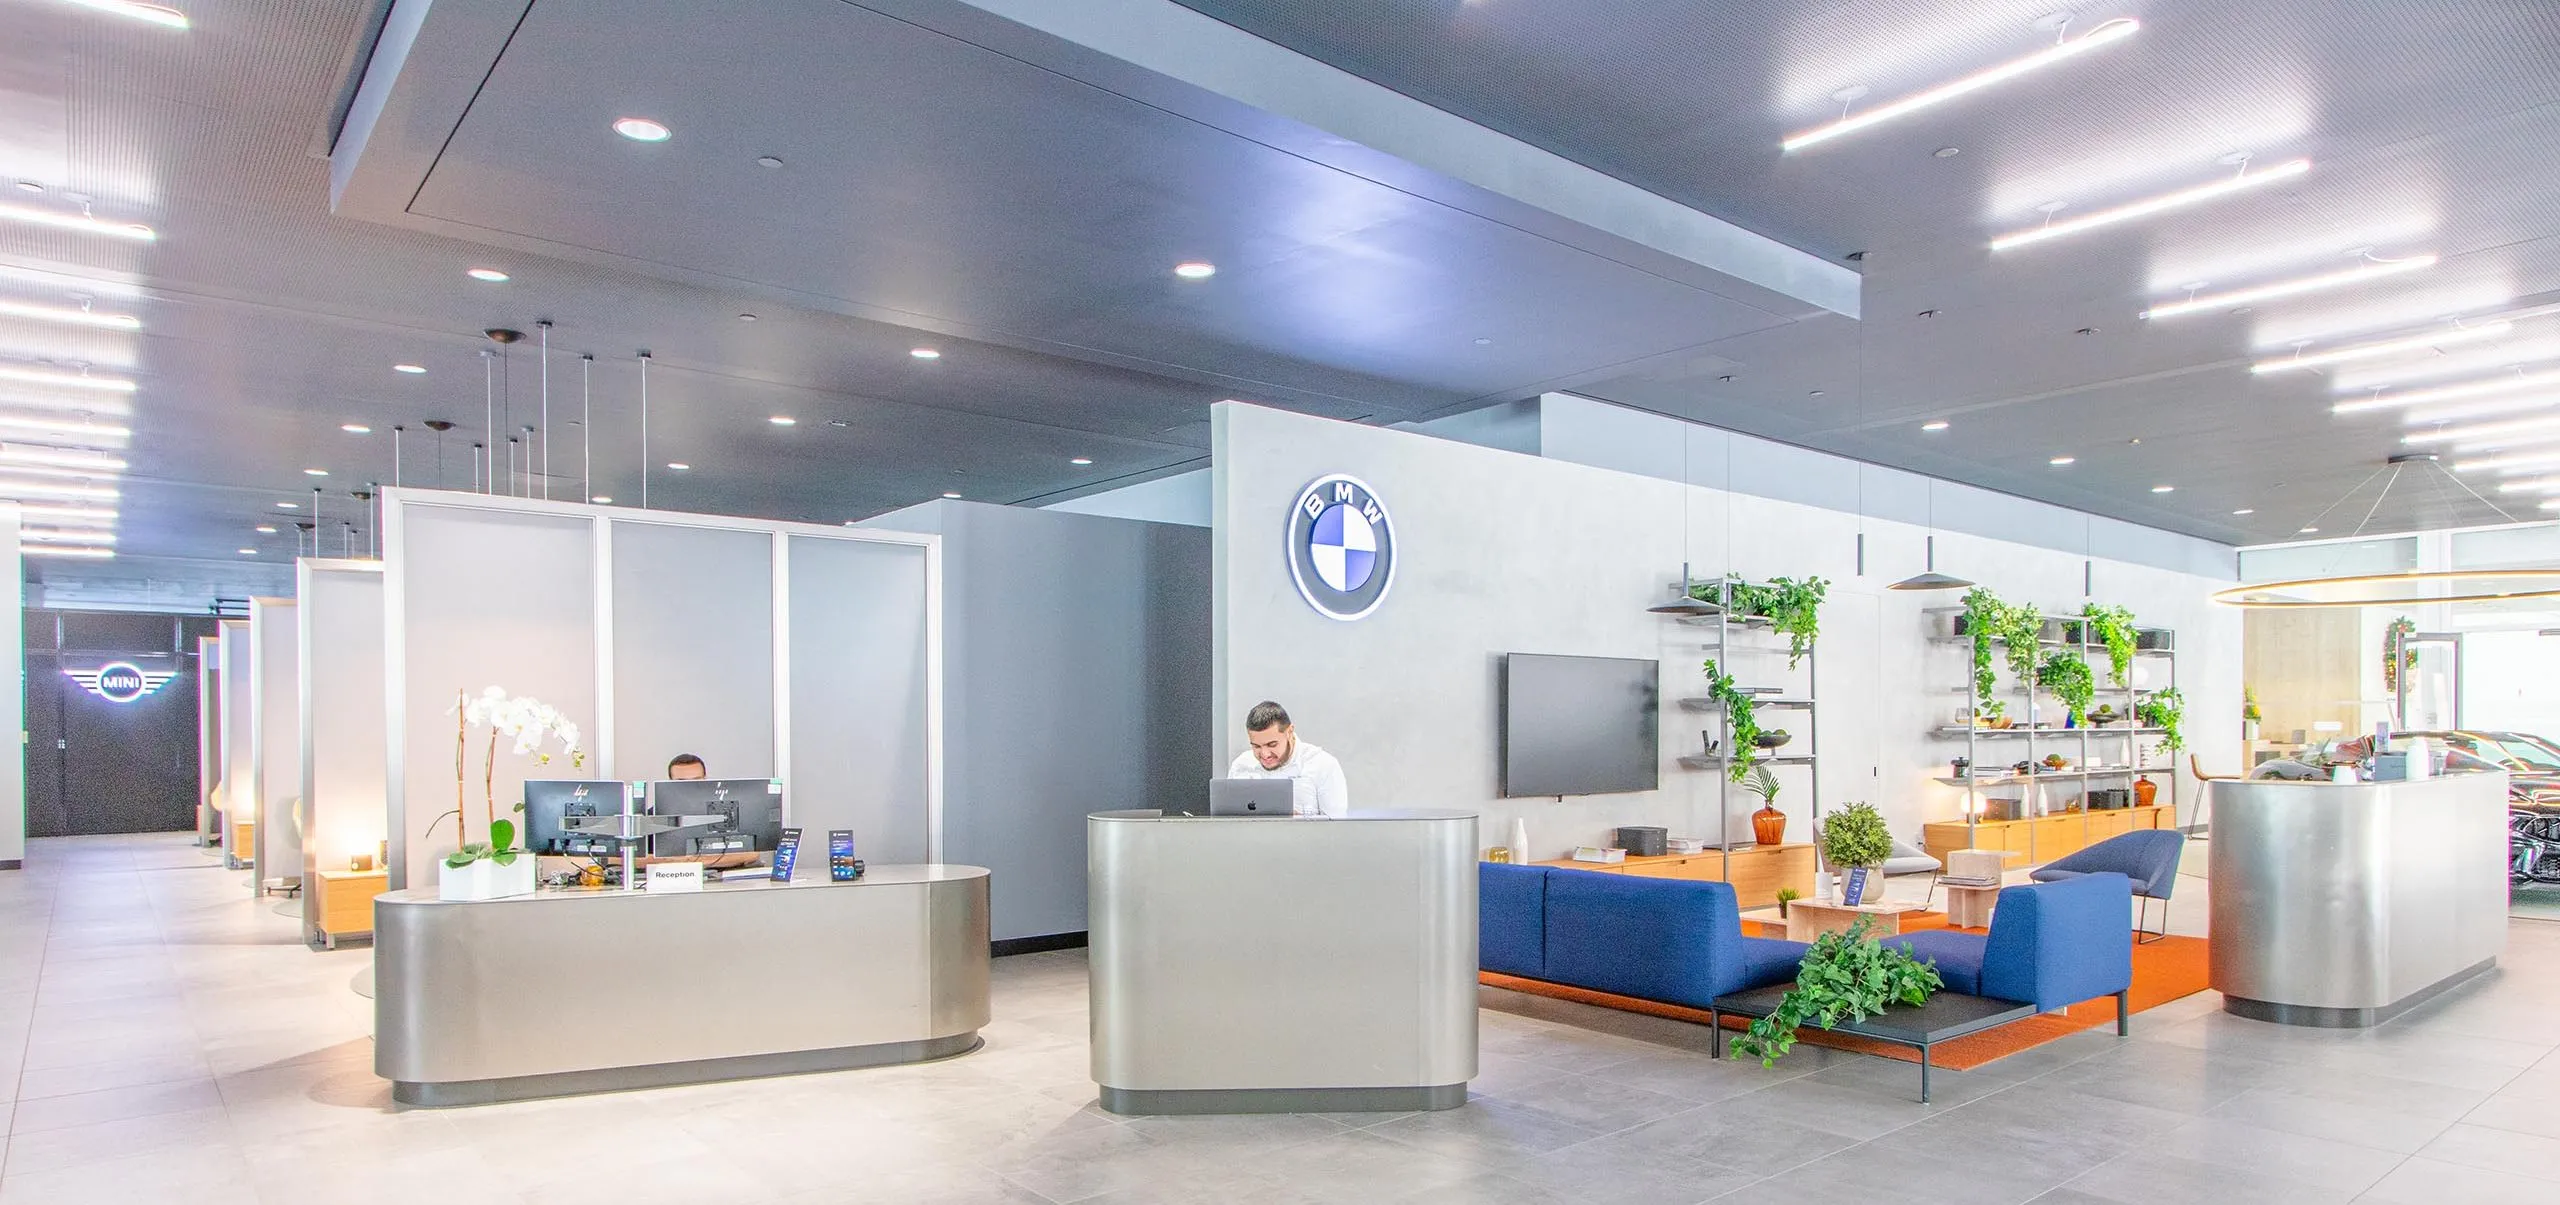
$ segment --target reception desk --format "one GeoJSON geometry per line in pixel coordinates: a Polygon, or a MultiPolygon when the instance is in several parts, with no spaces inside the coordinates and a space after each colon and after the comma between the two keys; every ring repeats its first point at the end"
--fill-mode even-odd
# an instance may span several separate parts
{"type": "Polygon", "coordinates": [[[2210,787],[2210,983],[2233,1014],[2277,1023],[2340,1028],[2376,1025],[2494,966],[2506,938],[2506,774],[2497,772],[2401,782],[2213,781],[2210,787]]]}
{"type": "Polygon", "coordinates": [[[1102,812],[1087,818],[1092,1070],[1104,1109],[1127,1114],[1445,1110],[1463,1104],[1477,1065],[1477,817],[1466,811],[1365,811],[1334,819],[1165,817],[1154,811],[1102,812]]]}
{"type": "Polygon", "coordinates": [[[376,1067],[402,1103],[435,1106],[928,1060],[973,1050],[989,1017],[989,879],[984,868],[953,865],[876,866],[854,883],[744,881],[709,884],[696,894],[571,889],[479,902],[440,902],[433,887],[388,893],[375,898],[376,1067]]]}

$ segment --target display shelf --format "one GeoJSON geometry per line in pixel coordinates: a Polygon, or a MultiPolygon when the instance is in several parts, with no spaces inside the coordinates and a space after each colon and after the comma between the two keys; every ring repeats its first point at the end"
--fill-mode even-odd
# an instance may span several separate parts
{"type": "Polygon", "coordinates": [[[2102,736],[2130,735],[2134,736],[2163,735],[2166,730],[2154,728],[2126,728],[2120,725],[2087,725],[2069,728],[1992,728],[1950,724],[1933,729],[1933,735],[1944,738],[1962,739],[1969,735],[1977,737],[2054,737],[2087,734],[2102,736]]]}
{"type": "MultiPolygon", "coordinates": [[[[1665,647],[1711,657],[1726,675],[1740,675],[1732,660],[1743,656],[1764,684],[1733,687],[1751,700],[1752,711],[1782,711],[1801,717],[1789,755],[1767,750],[1752,758],[1753,764],[1788,768],[1792,779],[1801,767],[1813,825],[1821,822],[1820,726],[1817,721],[1818,641],[1796,650],[1768,617],[1734,614],[1728,578],[1718,578],[1715,615],[1667,615],[1681,631],[1665,647]],[[1689,641],[1690,629],[1703,629],[1694,643],[1689,641]],[[1781,653],[1789,655],[1782,668],[1773,659],[1781,653]],[[1736,639],[1736,632],[1754,633],[1748,639],[1736,639]]],[[[1743,864],[1755,855],[1736,851],[1728,842],[1735,824],[1755,804],[1731,773],[1732,759],[1700,752],[1676,758],[1682,769],[1717,772],[1711,798],[1720,849],[1692,858],[1697,865],[1713,862],[1716,876],[1737,882],[1743,864]]],[[[1676,705],[1683,712],[1709,716],[1699,746],[1733,748],[1734,717],[1726,704],[1714,698],[1693,695],[1677,698],[1676,705]]],[[[1813,850],[1802,846],[1807,881],[1798,891],[1808,894],[1813,850]]],[[[1687,566],[1683,567],[1682,582],[1691,582],[1687,566]]]]}
{"type": "Polygon", "coordinates": [[[2101,767],[2081,770],[2041,771],[2031,775],[2007,774],[1995,777],[1973,776],[1968,777],[1936,776],[1933,780],[1943,785],[1981,787],[2019,785],[2048,781],[2084,781],[2089,779],[2136,776],[2144,774],[2168,772],[2174,768],[2167,766],[2101,767]]]}
{"type": "MultiPolygon", "coordinates": [[[[1678,760],[1681,765],[1694,769],[1711,769],[1724,767],[1730,764],[1730,759],[1714,755],[1683,755],[1678,760]]],[[[1754,764],[1813,766],[1817,759],[1811,755],[1791,756],[1765,756],[1752,759],[1754,764]]]]}
{"type": "MultiPolygon", "coordinates": [[[[1814,710],[1816,701],[1809,699],[1763,698],[1754,698],[1754,709],[1814,710]]],[[[1695,712],[1721,712],[1726,707],[1722,702],[1711,698],[1681,698],[1678,703],[1683,710],[1695,712]]]]}

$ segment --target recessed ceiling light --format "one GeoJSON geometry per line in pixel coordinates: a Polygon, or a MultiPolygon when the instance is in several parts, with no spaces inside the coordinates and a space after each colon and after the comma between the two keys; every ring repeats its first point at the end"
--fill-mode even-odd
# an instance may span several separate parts
{"type": "Polygon", "coordinates": [[[638,142],[651,143],[664,142],[671,137],[671,129],[658,121],[639,117],[622,117],[612,123],[613,130],[624,137],[638,142]]]}
{"type": "Polygon", "coordinates": [[[1492,344],[1493,340],[1485,337],[1478,337],[1473,340],[1473,344],[1477,346],[1486,346],[1492,344]]]}
{"type": "Polygon", "coordinates": [[[260,534],[276,534],[278,529],[271,525],[260,525],[255,528],[256,532],[260,534]]]}
{"type": "Polygon", "coordinates": [[[768,422],[773,425],[786,427],[796,425],[797,421],[796,417],[785,415],[776,415],[769,417],[768,422]]]}
{"type": "Polygon", "coordinates": [[[943,354],[934,348],[926,347],[917,347],[910,350],[911,357],[921,360],[937,360],[943,354]]]}
{"type": "Polygon", "coordinates": [[[666,467],[671,470],[676,471],[688,471],[692,467],[689,463],[683,462],[667,462],[666,467]]]}
{"type": "Polygon", "coordinates": [[[51,306],[0,300],[0,317],[12,317],[94,328],[133,331],[141,328],[139,319],[129,315],[98,313],[86,308],[51,306]]]}
{"type": "Polygon", "coordinates": [[[40,183],[29,180],[19,180],[15,182],[18,189],[31,193],[41,193],[45,191],[45,186],[40,183]]]}
{"type": "Polygon", "coordinates": [[[954,491],[944,491],[941,496],[946,499],[958,499],[962,497],[961,493],[954,491]]]}
{"type": "Polygon", "coordinates": [[[426,368],[420,365],[407,363],[400,363],[393,366],[394,371],[406,374],[422,374],[426,372],[426,368]]]}
{"type": "Polygon", "coordinates": [[[279,501],[274,504],[276,508],[292,510],[300,508],[300,503],[291,501],[279,501]]]}
{"type": "Polygon", "coordinates": [[[1214,264],[1201,261],[1189,261],[1177,265],[1173,270],[1178,277],[1191,280],[1205,279],[1215,275],[1217,270],[1214,264]]]}
{"type": "Polygon", "coordinates": [[[758,315],[751,313],[741,313],[737,315],[738,320],[742,322],[753,322],[758,320],[758,315]]]}
{"type": "Polygon", "coordinates": [[[1990,245],[1994,251],[2005,251],[2206,201],[2302,175],[2312,167],[2309,159],[2297,159],[2257,172],[2245,172],[2228,178],[2125,204],[2070,220],[2055,221],[1995,238],[1990,245]]]}
{"type": "Polygon", "coordinates": [[[2076,457],[2066,455],[2053,457],[2048,460],[2049,465],[2057,467],[2067,466],[2076,462],[2076,457]]]}
{"type": "Polygon", "coordinates": [[[2176,486],[2163,484],[2164,485],[2156,485],[2150,488],[2150,492],[2154,494],[2165,494],[2174,492],[2176,486]]]}
{"type": "Polygon", "coordinates": [[[1925,432],[1935,432],[1947,430],[1951,424],[1944,420],[1935,420],[1922,424],[1921,430],[1925,432]]]}
{"type": "Polygon", "coordinates": [[[134,381],[126,379],[88,376],[84,373],[74,373],[0,366],[0,382],[7,382],[109,392],[134,393],[136,388],[134,381]]]}
{"type": "Polygon", "coordinates": [[[590,498],[591,502],[597,504],[612,504],[613,498],[607,495],[597,495],[590,498]]]}
{"type": "Polygon", "coordinates": [[[373,431],[370,426],[359,423],[347,423],[341,425],[341,431],[352,434],[369,434],[373,431]]]}
{"type": "Polygon", "coordinates": [[[1932,153],[1934,157],[1942,159],[1955,157],[1961,153],[1961,148],[1954,146],[1940,147],[1932,153]]]}
{"type": "Polygon", "coordinates": [[[321,468],[306,468],[303,472],[307,475],[315,477],[325,477],[329,475],[329,471],[321,468]]]}
{"type": "Polygon", "coordinates": [[[1817,389],[1809,391],[1809,396],[1816,397],[1825,396],[1826,391],[1817,389]]]}
{"type": "Polygon", "coordinates": [[[770,169],[782,167],[785,163],[781,158],[768,155],[759,157],[754,161],[758,166],[770,169]]]}
{"type": "Polygon", "coordinates": [[[242,548],[237,550],[239,555],[248,556],[253,556],[257,554],[255,549],[249,548],[242,548]]]}
{"type": "Polygon", "coordinates": [[[156,232],[147,225],[102,220],[86,212],[78,213],[13,204],[0,204],[0,219],[144,242],[156,241],[156,232]]]}
{"type": "Polygon", "coordinates": [[[189,28],[190,22],[186,14],[174,8],[131,0],[66,0],[66,2],[81,7],[130,18],[172,29],[184,30],[189,28]]]}
{"type": "Polygon", "coordinates": [[[2240,508],[2232,511],[2231,514],[2235,516],[2246,516],[2254,513],[2254,508],[2240,508]]]}
{"type": "Polygon", "coordinates": [[[1934,318],[1939,315],[1939,311],[1935,309],[1928,309],[1917,312],[1916,317],[1924,319],[1934,318]]]}
{"type": "MultiPolygon", "coordinates": [[[[1792,151],[1886,122],[2006,81],[2131,36],[2139,30],[2139,23],[2130,19],[2118,19],[2098,25],[2077,38],[2064,40],[2018,59],[1990,67],[1860,113],[1846,114],[1832,122],[1782,139],[1782,150],[1792,151]]],[[[1845,105],[1863,96],[1866,89],[1860,87],[1833,94],[1845,105]]]]}
{"type": "Polygon", "coordinates": [[[2438,255],[2425,254],[2405,258],[2370,262],[2351,268],[2266,285],[2199,296],[2150,308],[2139,315],[2146,319],[2166,318],[2243,303],[2261,301],[2345,286],[2431,267],[2438,262],[2438,255]]]}
{"type": "Polygon", "coordinates": [[[1095,462],[1089,457],[1075,457],[1070,460],[1071,465],[1080,466],[1087,466],[1091,465],[1095,462]]]}
{"type": "Polygon", "coordinates": [[[832,428],[836,428],[841,429],[850,427],[848,420],[837,419],[828,421],[828,425],[832,428]]]}
{"type": "Polygon", "coordinates": [[[2260,361],[2252,366],[2252,373],[2261,374],[2308,368],[2411,351],[2430,350],[2450,346],[2488,341],[2504,337],[2512,331],[2512,323],[2501,320],[2474,326],[2454,327],[2425,334],[2357,345],[2304,355],[2298,350],[2294,356],[2260,361]]]}
{"type": "Polygon", "coordinates": [[[474,267],[467,270],[466,275],[475,280],[490,283],[502,283],[511,279],[509,274],[498,269],[482,267],[474,267]]]}

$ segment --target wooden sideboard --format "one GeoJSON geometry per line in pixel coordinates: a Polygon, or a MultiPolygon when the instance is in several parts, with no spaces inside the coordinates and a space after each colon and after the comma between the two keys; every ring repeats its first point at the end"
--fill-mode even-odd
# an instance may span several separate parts
{"type": "Polygon", "coordinates": [[[2111,837],[2141,829],[2175,828],[2175,819],[2170,807],[2154,806],[2067,812],[2049,816],[2009,821],[1982,821],[1970,827],[1959,821],[1929,823],[1923,826],[1923,846],[1929,854],[1943,861],[1950,852],[1971,848],[2005,852],[2012,863],[2039,864],[2051,862],[2111,837]]]}
{"type": "Polygon", "coordinates": [[[373,899],[387,890],[387,872],[381,868],[367,871],[320,870],[308,884],[319,937],[325,946],[333,949],[340,938],[371,935],[374,926],[373,899]]]}
{"type": "MultiPolygon", "coordinates": [[[[1813,897],[1816,862],[1814,846],[1806,843],[1769,846],[1744,846],[1731,849],[1731,879],[1740,909],[1774,907],[1779,888],[1794,888],[1799,899],[1813,897]]],[[[1711,850],[1703,853],[1629,857],[1617,864],[1588,863],[1562,859],[1534,863],[1540,866],[1659,877],[1726,881],[1725,853],[1711,850]]]]}

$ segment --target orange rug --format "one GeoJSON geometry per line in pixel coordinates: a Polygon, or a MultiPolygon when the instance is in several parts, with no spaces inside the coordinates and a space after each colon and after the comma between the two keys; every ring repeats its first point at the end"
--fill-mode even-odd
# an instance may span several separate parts
{"type": "MultiPolygon", "coordinates": [[[[2060,1013],[2041,1014],[1990,1030],[1932,1046],[1932,1066],[1964,1071],[2077,1032],[2115,1022],[2115,1002],[2112,996],[2077,1004],[2060,1013]]],[[[2138,1013],[2207,989],[2209,944],[2202,938],[2173,936],[2134,945],[2130,1009],[2138,1013]]],[[[1482,984],[1525,993],[1708,1025],[1712,1015],[1706,1011],[1490,972],[1479,972],[1482,984]]],[[[1920,1052],[1912,1048],[1807,1027],[1797,1031],[1800,1042],[1917,1063],[1920,1052]]],[[[1904,932],[1946,927],[1944,913],[1928,912],[1905,917],[1904,932]]],[[[1727,1030],[1747,1029],[1748,1018],[1725,1016],[1727,1030]]]]}

